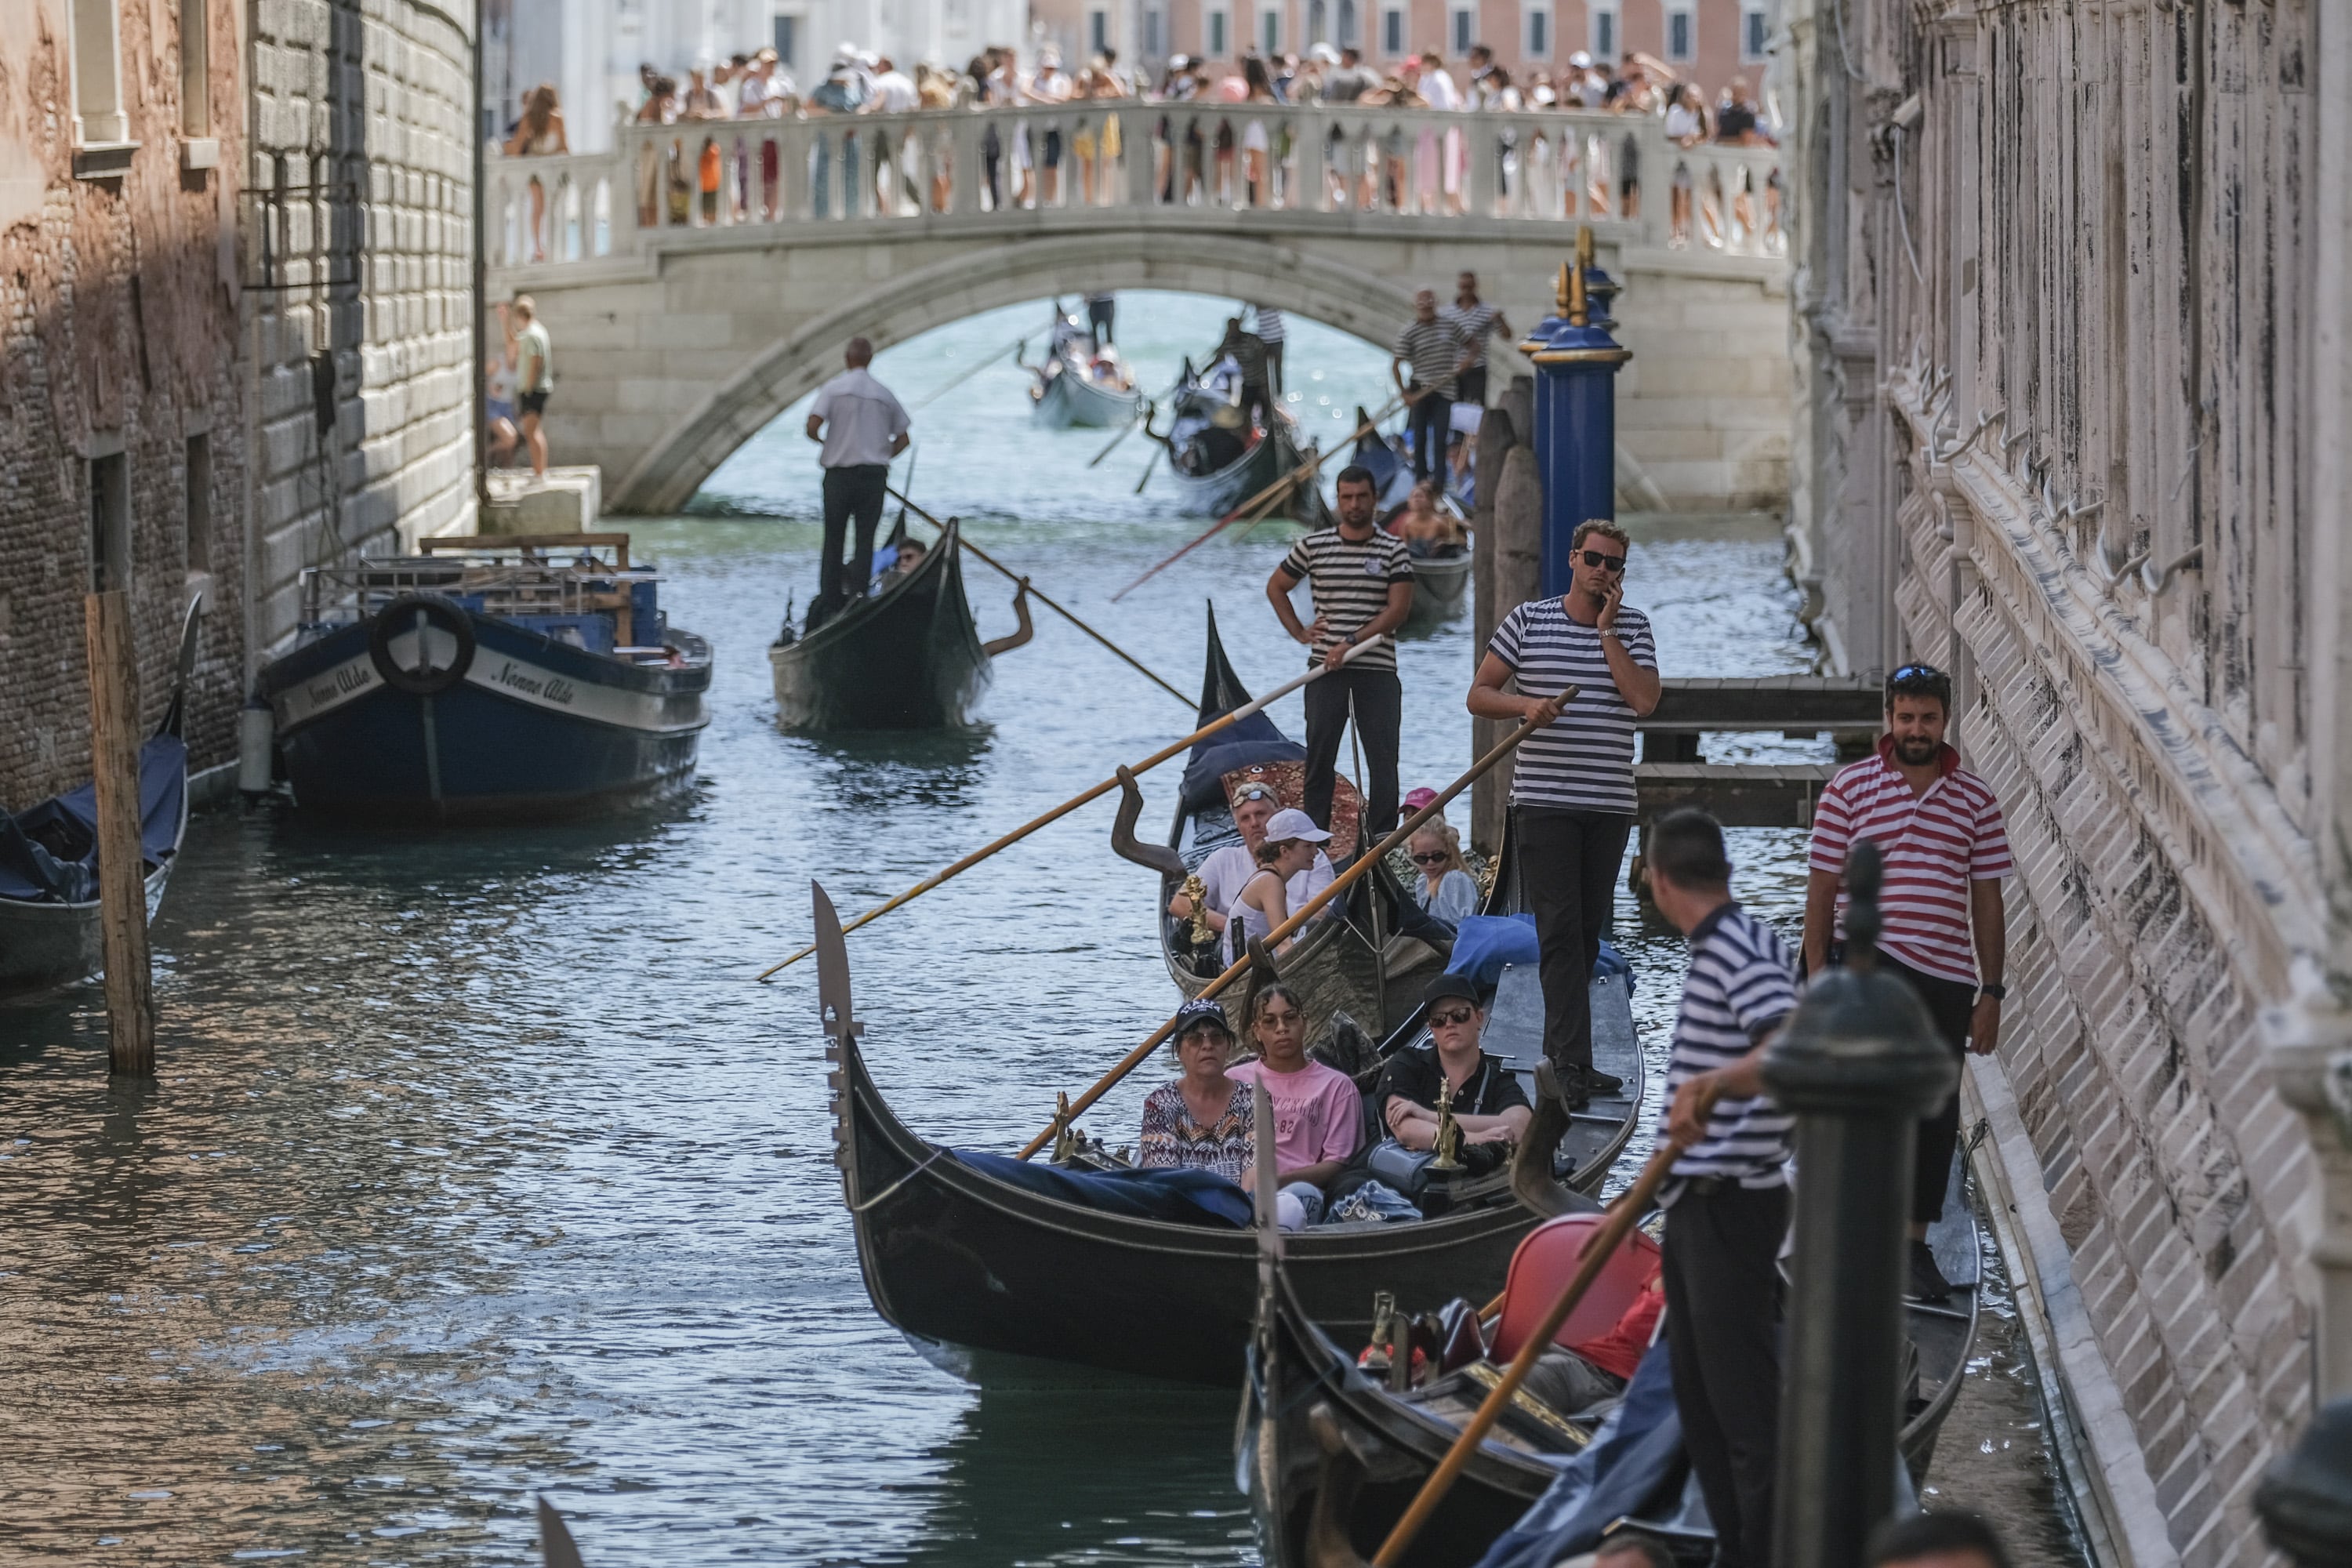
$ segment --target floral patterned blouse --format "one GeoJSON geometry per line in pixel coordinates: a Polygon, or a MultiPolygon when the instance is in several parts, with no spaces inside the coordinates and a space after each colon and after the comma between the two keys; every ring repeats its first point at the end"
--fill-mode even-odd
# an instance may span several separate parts
{"type": "Polygon", "coordinates": [[[1254,1107],[1250,1085],[1237,1082],[1224,1111],[1213,1125],[1204,1126],[1194,1121],[1179,1082],[1171,1081],[1150,1092],[1143,1106],[1137,1163],[1143,1168],[1195,1168],[1213,1171],[1238,1184],[1246,1181],[1255,1161],[1254,1107]]]}

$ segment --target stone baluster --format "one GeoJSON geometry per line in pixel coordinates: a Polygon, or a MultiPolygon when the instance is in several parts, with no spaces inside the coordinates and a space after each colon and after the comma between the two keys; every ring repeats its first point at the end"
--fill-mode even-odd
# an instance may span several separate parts
{"type": "Polygon", "coordinates": [[[1495,216],[1502,186],[1501,169],[1504,136],[1516,129],[1509,118],[1497,114],[1465,114],[1462,116],[1466,163],[1464,200],[1466,213],[1475,218],[1495,216]]]}
{"type": "Polygon", "coordinates": [[[1118,105],[1124,170],[1119,184],[1122,206],[1140,210],[1158,205],[1156,127],[1160,112],[1156,106],[1130,100],[1118,105]]]}

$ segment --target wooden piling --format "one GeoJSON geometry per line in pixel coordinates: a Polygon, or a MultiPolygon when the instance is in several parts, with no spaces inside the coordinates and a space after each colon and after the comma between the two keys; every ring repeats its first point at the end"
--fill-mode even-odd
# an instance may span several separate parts
{"type": "MultiPolygon", "coordinates": [[[[1495,482],[1479,484],[1474,522],[1474,643],[1472,661],[1474,674],[1501,618],[1533,594],[1538,578],[1524,582],[1501,565],[1505,553],[1517,547],[1506,542],[1516,529],[1528,529],[1526,548],[1539,554],[1541,502],[1539,471],[1530,468],[1521,479],[1534,482],[1534,521],[1504,520],[1502,508],[1506,481],[1514,450],[1532,465],[1533,377],[1514,376],[1498,404],[1484,415],[1479,436],[1479,462],[1495,482]]],[[[1499,850],[1510,781],[1497,773],[1482,776],[1473,787],[1469,839],[1477,851],[1490,856],[1499,850]]],[[[1473,718],[1473,755],[1483,755],[1501,736],[1499,721],[1473,718]]]]}
{"type": "MultiPolygon", "coordinates": [[[[1543,504],[1540,477],[1532,447],[1515,444],[1506,455],[1497,481],[1494,522],[1488,531],[1493,536],[1491,583],[1480,583],[1480,656],[1494,627],[1514,608],[1537,596],[1540,582],[1543,504]]],[[[1484,790],[1473,799],[1473,840],[1490,854],[1499,847],[1510,779],[1498,770],[1479,781],[1484,790]]],[[[1474,721],[1474,735],[1482,738],[1486,728],[1501,728],[1491,721],[1474,721]]]]}
{"type": "Polygon", "coordinates": [[[85,600],[85,637],[89,676],[104,963],[104,992],[110,1035],[110,1071],[115,1074],[152,1078],[155,1067],[152,973],[148,943],[139,784],[140,721],[136,654],[127,595],[120,589],[88,594],[85,600]]]}

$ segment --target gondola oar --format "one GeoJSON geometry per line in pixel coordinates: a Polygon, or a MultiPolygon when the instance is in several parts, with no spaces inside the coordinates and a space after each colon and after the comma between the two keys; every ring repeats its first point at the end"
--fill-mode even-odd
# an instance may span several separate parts
{"type": "MultiPolygon", "coordinates": [[[[992,558],[965,535],[961,540],[961,547],[1015,584],[1025,585],[1027,593],[1047,606],[1190,708],[1193,700],[1044,592],[1028,584],[1028,579],[992,558]]],[[[921,508],[911,503],[900,490],[886,486],[887,492],[928,523],[944,532],[945,525],[921,508]]]]}
{"type": "Polygon", "coordinates": [[[1585,1245],[1577,1271],[1528,1339],[1388,1535],[1371,1562],[1373,1568],[1394,1568],[1453,1485],[1534,1366],[1632,1228],[1646,1211],[1684,1146],[1670,1142],[1654,1152],[1636,1182],[1611,1206],[1602,1224],[1585,1245]]]}
{"type": "MultiPolygon", "coordinates": [[[[1004,351],[999,348],[947,383],[928,394],[911,407],[909,412],[919,411],[964,383],[989,366],[998,362],[1004,351]]],[[[1025,335],[1012,345],[1017,364],[1025,352],[1025,335]]]]}
{"type": "Polygon", "coordinates": [[[1148,484],[1161,454],[1160,448],[1155,447],[1147,462],[1147,466],[1134,489],[1134,493],[1139,495],[1148,484]]]}
{"type": "MultiPolygon", "coordinates": [[[[1269,507],[1302,479],[1311,478],[1339,447],[1319,452],[1251,496],[1205,531],[1110,596],[1114,603],[1243,517],[1262,507],[1269,507]]],[[[1341,443],[1349,447],[1391,413],[1400,400],[1393,400],[1366,420],[1341,443]]]]}
{"type": "MultiPolygon", "coordinates": [[[[1538,727],[1533,719],[1525,721],[1428,803],[1407,818],[1264,938],[1263,946],[1269,952],[1380,863],[1390,850],[1408,841],[1411,836],[1462,791],[1515,749],[1538,727]]],[[[1029,1159],[1143,1061],[1166,1040],[1178,1020],[1172,1016],[1073,1102],[1069,1110],[1021,1150],[1016,1157],[1029,1159]]],[[[1209,982],[1194,999],[1214,998],[1252,967],[1252,960],[1245,955],[1209,982]]],[[[1565,706],[1580,689],[1571,685],[1562,692],[1559,700],[1565,706]]]]}
{"type": "MultiPolygon", "coordinates": [[[[845,934],[920,896],[1013,844],[1120,785],[1116,773],[1029,822],[955,861],[910,888],[843,925],[845,934]]],[[[1306,672],[1205,725],[1124,770],[1131,778],[1185,752],[1198,741],[1218,732],[1263,710],[1271,703],[1329,672],[1326,666],[1318,663],[1306,672]]],[[[761,973],[757,978],[762,982],[817,950],[813,942],[761,973]]],[[[1366,649],[1383,645],[1385,639],[1374,637],[1349,649],[1341,662],[1346,664],[1366,649]]]]}

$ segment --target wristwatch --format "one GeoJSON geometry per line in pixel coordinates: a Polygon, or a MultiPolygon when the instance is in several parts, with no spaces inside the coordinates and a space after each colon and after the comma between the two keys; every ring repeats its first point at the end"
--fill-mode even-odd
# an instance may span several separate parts
{"type": "Polygon", "coordinates": [[[1989,983],[1979,985],[1979,994],[1999,1001],[2006,1000],[2007,989],[2003,983],[1989,983]]]}

